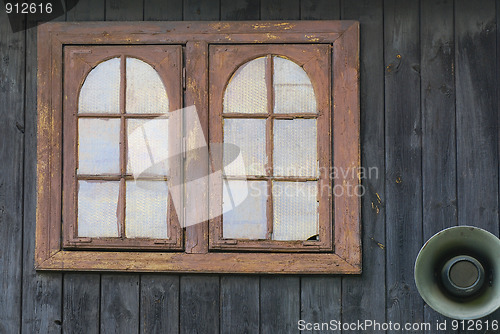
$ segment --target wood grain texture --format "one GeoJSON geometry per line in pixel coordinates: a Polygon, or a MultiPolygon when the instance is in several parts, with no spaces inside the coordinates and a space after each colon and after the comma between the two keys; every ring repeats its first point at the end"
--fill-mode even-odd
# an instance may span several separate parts
{"type": "Polygon", "coordinates": [[[209,20],[219,20],[220,16],[220,0],[184,0],[183,7],[183,19],[188,21],[191,20],[196,21],[200,20],[204,21],[209,20]]]}
{"type": "MultiPolygon", "coordinates": [[[[466,1],[460,0],[455,2],[455,39],[456,97],[457,192],[458,200],[458,225],[471,225],[485,229],[498,236],[499,228],[498,205],[499,178],[498,169],[499,159],[498,154],[492,154],[499,150],[498,115],[497,76],[494,70],[497,64],[496,43],[497,33],[495,12],[497,3],[490,0],[479,1],[472,4],[466,1]]],[[[485,319],[491,320],[500,318],[500,309],[485,319]]]]}
{"type": "Polygon", "coordinates": [[[64,275],[63,298],[63,308],[62,333],[74,334],[98,333],[99,331],[100,278],[100,274],[90,274],[68,273],[64,275]]]}
{"type": "MultiPolygon", "coordinates": [[[[363,246],[363,274],[359,277],[343,277],[342,282],[342,321],[351,322],[361,319],[371,319],[380,322],[384,322],[386,304],[384,296],[386,291],[385,282],[385,265],[386,257],[385,244],[385,190],[384,183],[385,179],[384,138],[384,70],[383,1],[363,0],[342,2],[342,19],[359,19],[361,35],[360,46],[360,76],[361,140],[361,159],[365,174],[362,183],[365,193],[361,206],[363,246]]],[[[361,333],[364,331],[352,331],[352,333],[361,333]]]]}
{"type": "Polygon", "coordinates": [[[229,334],[236,333],[255,333],[259,332],[259,277],[229,276],[222,276],[220,284],[221,298],[221,313],[220,317],[221,329],[221,333],[225,333],[229,334]]]}
{"type": "Polygon", "coordinates": [[[220,294],[219,276],[181,276],[180,287],[180,334],[192,334],[201,333],[199,334],[219,333],[220,302],[219,298],[220,294]]]}
{"type": "MultiPolygon", "coordinates": [[[[434,1],[424,0],[421,4],[421,78],[422,120],[422,174],[423,218],[423,243],[433,235],[443,229],[457,224],[456,177],[456,152],[455,113],[454,37],[453,16],[453,1],[447,0],[438,3],[434,1]]],[[[424,313],[424,321],[433,323],[442,322],[446,319],[425,304],[424,313]]],[[[442,333],[456,333],[450,327],[442,333]]]]}
{"type": "Polygon", "coordinates": [[[148,334],[149,333],[178,333],[179,329],[179,276],[171,275],[142,275],[140,285],[140,333],[148,334]]]}
{"type": "Polygon", "coordinates": [[[385,45],[384,56],[386,69],[385,76],[385,103],[386,181],[386,240],[387,260],[386,264],[387,300],[387,321],[400,322],[421,322],[423,318],[423,303],[416,289],[413,272],[413,263],[422,244],[422,202],[421,139],[420,84],[420,54],[418,3],[413,1],[384,1],[384,35],[385,45]]]}
{"type": "MultiPolygon", "coordinates": [[[[336,20],[340,19],[340,0],[306,0],[304,1],[300,1],[300,19],[305,20],[336,20]]],[[[349,3],[356,2],[354,1],[349,1],[349,3]]]]}
{"type": "Polygon", "coordinates": [[[293,20],[300,19],[300,0],[261,0],[260,4],[261,8],[261,20],[293,20]]]}
{"type": "Polygon", "coordinates": [[[101,279],[100,330],[101,333],[138,333],[139,329],[139,275],[103,274],[101,279]]]}
{"type": "Polygon", "coordinates": [[[261,333],[291,333],[297,331],[297,323],[300,318],[300,277],[282,277],[278,276],[270,277],[261,277],[260,298],[260,323],[261,333]]]}
{"type": "MultiPolygon", "coordinates": [[[[303,276],[301,279],[301,284],[300,288],[301,292],[300,305],[300,319],[310,323],[323,323],[332,320],[341,320],[347,322],[349,318],[345,319],[346,314],[343,314],[343,308],[345,304],[343,302],[342,289],[339,278],[331,277],[311,277],[303,276]]],[[[323,329],[313,333],[341,333],[340,330],[334,331],[323,329]]],[[[350,319],[353,321],[360,319],[365,319],[359,314],[353,314],[354,319],[350,319]]]]}
{"type": "Polygon", "coordinates": [[[254,0],[221,0],[221,20],[258,20],[260,17],[260,9],[259,2],[254,0]]]}
{"type": "Polygon", "coordinates": [[[175,20],[179,21],[182,20],[183,13],[182,12],[183,4],[183,0],[144,0],[144,20],[148,21],[165,20],[175,20]]]}
{"type": "MultiPolygon", "coordinates": [[[[143,1],[131,0],[108,0],[105,2],[106,6],[106,21],[142,21],[144,17],[144,12],[143,1]]],[[[99,6],[95,7],[99,9],[99,6]]]]}
{"type": "Polygon", "coordinates": [[[13,33],[6,13],[2,11],[0,15],[0,34],[2,38],[0,44],[0,119],[0,133],[3,137],[0,142],[0,241],[0,286],[3,291],[0,295],[0,332],[12,333],[20,331],[21,315],[19,311],[21,307],[21,289],[23,254],[22,250],[23,238],[23,170],[24,158],[22,154],[25,134],[24,109],[25,71],[24,67],[25,53],[25,35],[24,31],[13,33]]]}

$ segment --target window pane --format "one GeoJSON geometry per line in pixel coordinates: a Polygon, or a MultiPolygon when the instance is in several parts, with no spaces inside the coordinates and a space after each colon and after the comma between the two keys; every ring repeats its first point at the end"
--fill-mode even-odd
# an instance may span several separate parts
{"type": "Polygon", "coordinates": [[[224,158],[225,174],[237,176],[246,175],[265,175],[265,164],[267,163],[266,150],[266,119],[224,119],[224,144],[234,144],[224,146],[224,158]],[[244,164],[238,163],[242,160],[236,160],[238,148],[243,159],[244,164]]]}
{"type": "Polygon", "coordinates": [[[120,123],[120,119],[104,119],[106,118],[94,119],[80,118],[78,121],[78,166],[78,174],[90,174],[95,175],[109,173],[120,173],[119,163],[120,123]]]}
{"type": "Polygon", "coordinates": [[[224,185],[223,200],[224,210],[223,219],[223,238],[234,239],[265,239],[267,232],[266,204],[267,196],[267,182],[257,181],[226,181],[224,185]],[[241,198],[241,204],[238,204],[241,198]]]}
{"type": "Polygon", "coordinates": [[[136,119],[128,119],[127,124],[128,148],[128,172],[135,176],[144,175],[168,175],[168,126],[169,122],[168,119],[157,119],[148,120],[136,119]]]}
{"type": "Polygon", "coordinates": [[[273,154],[274,162],[274,176],[305,176],[316,177],[318,173],[317,148],[317,119],[295,119],[293,120],[274,120],[274,150],[273,154]]]}
{"type": "Polygon", "coordinates": [[[114,58],[103,62],[96,66],[87,76],[81,90],[79,98],[79,113],[120,113],[120,58],[114,58]]]}
{"type": "Polygon", "coordinates": [[[168,238],[167,222],[168,192],[167,182],[163,181],[128,181],[126,184],[126,210],[125,233],[127,238],[147,238],[164,239],[168,238]]]}
{"type": "Polygon", "coordinates": [[[120,224],[117,218],[117,206],[119,195],[119,182],[115,181],[79,181],[78,200],[78,237],[118,237],[120,234],[120,224]]]}
{"type": "Polygon", "coordinates": [[[306,240],[318,234],[319,229],[318,222],[317,181],[309,182],[273,182],[273,208],[274,212],[273,231],[273,240],[306,240]]]}
{"type": "Polygon", "coordinates": [[[258,58],[245,64],[239,68],[231,79],[226,89],[224,97],[223,110],[224,113],[267,113],[267,93],[265,75],[266,71],[265,58],[258,58]]]}
{"type": "Polygon", "coordinates": [[[306,72],[298,65],[292,61],[281,57],[273,57],[274,63],[274,74],[273,78],[274,92],[274,113],[317,113],[316,101],[313,87],[306,72]]]}
{"type": "Polygon", "coordinates": [[[126,58],[126,113],[165,113],[169,111],[169,103],[166,91],[162,81],[160,77],[154,68],[148,64],[138,59],[132,58],[126,58]]]}

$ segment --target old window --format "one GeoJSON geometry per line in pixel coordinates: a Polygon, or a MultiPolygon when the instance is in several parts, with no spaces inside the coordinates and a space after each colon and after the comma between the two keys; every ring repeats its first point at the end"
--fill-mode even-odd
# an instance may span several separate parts
{"type": "Polygon", "coordinates": [[[51,23],[39,27],[39,64],[38,195],[36,264],[38,269],[57,270],[93,270],[256,273],[359,273],[361,269],[359,199],[351,190],[360,183],[355,171],[359,162],[358,23],[350,21],[324,21],[320,22],[120,23],[87,24],[51,23]]]}

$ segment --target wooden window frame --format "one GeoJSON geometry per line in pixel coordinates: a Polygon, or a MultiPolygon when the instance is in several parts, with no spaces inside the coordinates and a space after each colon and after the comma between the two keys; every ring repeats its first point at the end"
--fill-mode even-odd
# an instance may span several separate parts
{"type": "MultiPolygon", "coordinates": [[[[331,189],[330,173],[331,169],[331,106],[330,100],[331,84],[331,49],[329,44],[289,44],[283,45],[270,44],[248,45],[214,45],[209,48],[210,67],[209,72],[211,80],[209,110],[209,126],[210,143],[223,143],[223,119],[266,119],[266,153],[267,159],[266,176],[247,176],[243,179],[267,181],[267,240],[223,239],[223,216],[220,215],[210,221],[210,249],[245,250],[268,252],[307,252],[332,251],[331,193],[320,189],[331,189]],[[272,184],[273,180],[290,181],[317,181],[319,190],[319,240],[305,240],[287,241],[269,240],[273,227],[273,203],[272,184]],[[274,147],[273,132],[275,119],[317,119],[317,155],[321,174],[317,177],[273,177],[273,155],[274,147]],[[271,55],[283,55],[304,69],[312,83],[317,103],[318,113],[274,113],[273,61],[271,55]],[[231,77],[240,66],[256,58],[266,56],[266,87],[268,99],[266,114],[253,113],[223,113],[223,97],[231,77]]],[[[213,170],[222,170],[222,150],[211,151],[211,157],[219,155],[214,161],[213,170]]],[[[220,206],[222,201],[212,198],[209,205],[220,206]]],[[[237,177],[224,177],[230,179],[242,179],[237,177]]],[[[215,192],[222,195],[222,189],[215,192]]],[[[212,212],[218,212],[215,207],[212,212]]]]}
{"type": "MultiPolygon", "coordinates": [[[[172,197],[169,196],[167,224],[169,239],[126,238],[125,231],[125,182],[131,180],[135,180],[134,176],[127,172],[127,139],[126,122],[131,119],[168,118],[168,114],[160,114],[146,113],[142,114],[126,113],[125,108],[126,73],[124,58],[131,57],[140,59],[155,68],[167,91],[170,112],[182,108],[182,45],[113,46],[71,46],[65,46],[64,57],[64,84],[63,91],[65,96],[63,104],[64,115],[63,120],[64,131],[71,137],[78,138],[78,119],[120,119],[120,153],[119,160],[120,174],[77,175],[78,157],[78,140],[70,141],[63,141],[63,218],[63,248],[94,249],[159,249],[182,250],[183,246],[182,230],[174,206],[172,197]],[[77,217],[78,207],[77,202],[78,184],[80,180],[119,181],[118,218],[120,237],[77,237],[77,217]],[[117,57],[121,59],[120,74],[120,104],[118,113],[78,113],[79,93],[88,74],[100,63],[106,60],[117,57]],[[73,94],[69,92],[78,92],[73,94]]],[[[172,175],[161,177],[140,177],[136,180],[144,180],[163,179],[169,183],[172,176],[180,178],[181,162],[175,159],[171,168],[172,175]]],[[[169,141],[170,150],[179,151],[172,146],[180,143],[169,141]]],[[[173,133],[180,134],[181,129],[173,129],[173,133]]]]}
{"type": "MultiPolygon", "coordinates": [[[[238,273],[257,274],[261,273],[300,274],[361,274],[361,243],[360,198],[356,196],[333,196],[332,226],[334,246],[331,251],[318,253],[299,253],[287,252],[261,253],[237,251],[209,250],[209,221],[185,227],[184,252],[164,251],[133,251],[69,249],[63,245],[63,202],[62,198],[63,174],[63,81],[64,47],[74,45],[140,45],[169,44],[184,45],[186,81],[184,95],[184,106],[195,105],[205,138],[209,138],[209,92],[208,69],[209,46],[213,44],[328,44],[332,49],[332,114],[333,166],[339,170],[360,169],[359,125],[359,23],[355,21],[257,21],[253,22],[148,22],[46,23],[38,27],[38,146],[37,173],[38,185],[35,266],[37,270],[124,271],[145,272],[238,273]]],[[[361,184],[356,173],[337,173],[333,187],[346,191],[361,184]]],[[[193,203],[188,200],[185,204],[185,221],[195,220],[200,211],[208,210],[208,204],[193,203]]],[[[198,174],[200,167],[194,172],[188,163],[184,175],[198,174]]]]}

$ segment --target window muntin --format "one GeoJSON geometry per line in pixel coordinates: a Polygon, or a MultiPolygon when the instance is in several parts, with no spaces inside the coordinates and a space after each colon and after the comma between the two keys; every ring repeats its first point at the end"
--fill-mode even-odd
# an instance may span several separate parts
{"type": "Polygon", "coordinates": [[[216,85],[212,93],[211,113],[217,114],[221,123],[215,131],[225,145],[221,166],[224,170],[221,202],[213,201],[213,205],[222,207],[222,216],[212,220],[210,245],[212,249],[248,249],[264,251],[319,251],[331,249],[330,186],[327,174],[330,159],[329,104],[328,92],[330,81],[328,77],[310,77],[307,72],[318,73],[321,68],[329,68],[329,49],[327,45],[283,46],[260,45],[256,46],[234,46],[231,54],[220,55],[218,47],[211,47],[211,77],[216,85]],[[239,163],[234,154],[235,147],[239,149],[244,164],[239,163]],[[241,201],[235,209],[227,211],[241,201]],[[224,63],[218,62],[224,56],[224,63]]]}
{"type": "MultiPolygon", "coordinates": [[[[169,140],[170,134],[169,117],[172,106],[167,91],[167,85],[180,85],[180,75],[171,69],[168,73],[161,73],[162,68],[154,69],[154,55],[171,58],[179,67],[180,49],[175,47],[145,47],[153,52],[145,55],[136,47],[132,53],[113,47],[93,47],[79,55],[91,54],[97,61],[87,73],[83,72],[77,110],[75,116],[77,139],[74,163],[76,171],[73,183],[76,188],[75,205],[76,217],[71,226],[72,230],[66,243],[67,247],[121,247],[128,248],[131,244],[178,249],[182,244],[182,232],[169,192],[172,169],[181,169],[178,162],[168,159],[169,145],[174,145],[176,140],[169,140]],[[152,65],[147,61],[148,57],[152,57],[152,65]]],[[[79,52],[75,47],[69,47],[67,53],[79,52]]],[[[180,98],[173,97],[174,102],[179,108],[180,98]]]]}

